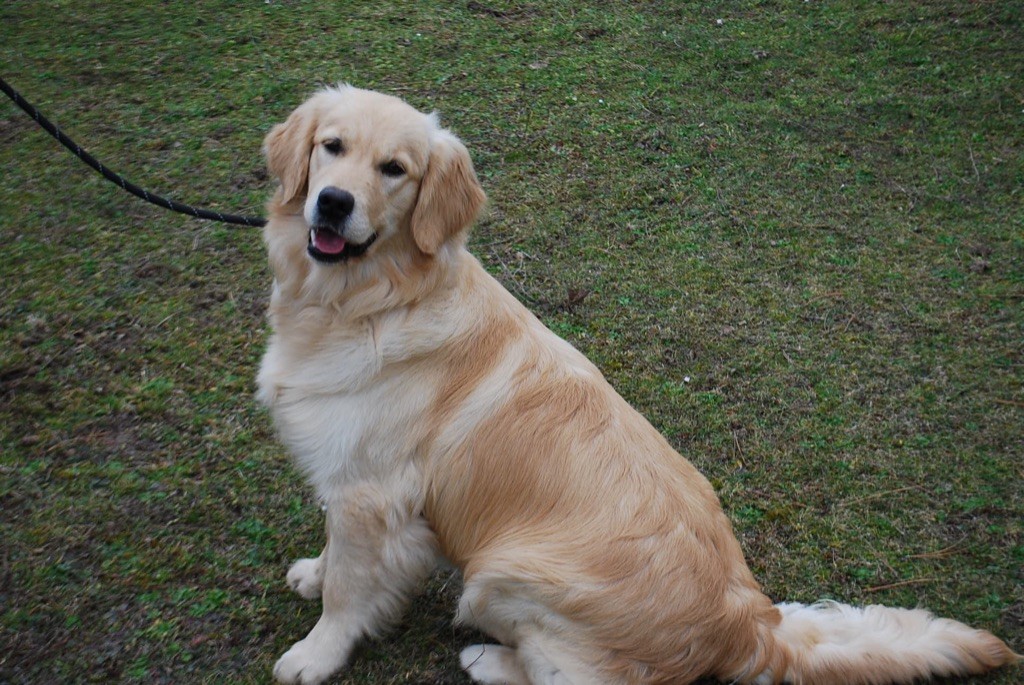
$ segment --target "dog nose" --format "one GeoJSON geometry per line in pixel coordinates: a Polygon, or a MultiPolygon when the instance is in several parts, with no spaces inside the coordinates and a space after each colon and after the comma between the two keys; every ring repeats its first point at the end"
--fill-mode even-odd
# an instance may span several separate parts
{"type": "Polygon", "coordinates": [[[350,192],[333,186],[322,189],[317,198],[317,208],[320,218],[326,222],[339,223],[345,220],[352,212],[355,202],[355,198],[350,192]]]}

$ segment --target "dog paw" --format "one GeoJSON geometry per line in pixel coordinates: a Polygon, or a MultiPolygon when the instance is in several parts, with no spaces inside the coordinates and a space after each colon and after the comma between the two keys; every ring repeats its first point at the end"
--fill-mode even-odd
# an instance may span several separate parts
{"type": "Polygon", "coordinates": [[[288,571],[286,578],[289,587],[302,597],[306,599],[315,599],[321,597],[323,582],[322,564],[319,559],[311,558],[297,560],[288,571]]]}
{"type": "Polygon", "coordinates": [[[332,658],[330,654],[326,655],[307,640],[303,640],[294,644],[276,663],[273,670],[274,677],[277,682],[288,685],[318,685],[326,680],[343,665],[343,660],[332,658]]]}
{"type": "Polygon", "coordinates": [[[478,644],[465,648],[460,654],[460,663],[463,669],[467,672],[474,682],[484,685],[529,685],[529,680],[519,663],[514,649],[494,644],[478,644]]]}

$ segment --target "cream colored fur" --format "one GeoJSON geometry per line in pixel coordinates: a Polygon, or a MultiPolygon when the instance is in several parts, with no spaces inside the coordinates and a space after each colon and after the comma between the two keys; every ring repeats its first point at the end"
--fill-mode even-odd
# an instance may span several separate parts
{"type": "Polygon", "coordinates": [[[462,666],[479,683],[687,683],[705,674],[739,682],[879,683],[938,674],[977,672],[1016,660],[1008,648],[993,635],[917,611],[836,605],[773,605],[755,583],[710,484],[605,382],[597,367],[547,329],[488,274],[464,248],[465,234],[485,200],[467,151],[432,115],[425,115],[394,98],[345,86],[320,92],[267,135],[267,163],[282,185],[272,201],[265,235],[275,279],[269,314],[273,332],[259,375],[260,397],[270,408],[280,435],[326,505],[327,544],[319,558],[298,560],[288,573],[288,584],[305,598],[323,597],[323,615],[310,632],[279,659],[273,673],[281,683],[320,683],[344,665],[359,637],[377,632],[400,615],[410,594],[443,556],[460,567],[465,579],[458,620],[477,626],[502,644],[469,646],[461,655],[462,666]],[[342,187],[356,198],[349,226],[355,241],[377,236],[367,253],[338,264],[318,264],[306,254],[311,212],[320,188],[342,187]],[[324,147],[327,140],[343,140],[345,153],[335,155],[324,147]],[[400,177],[380,172],[392,160],[403,165],[400,177]]]}

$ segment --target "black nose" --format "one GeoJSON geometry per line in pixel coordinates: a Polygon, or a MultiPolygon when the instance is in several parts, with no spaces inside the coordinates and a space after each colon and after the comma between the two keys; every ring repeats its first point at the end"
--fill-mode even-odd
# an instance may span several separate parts
{"type": "Polygon", "coordinates": [[[337,224],[342,222],[351,214],[356,200],[350,192],[333,186],[328,186],[319,193],[317,200],[317,208],[320,220],[329,223],[337,224]]]}

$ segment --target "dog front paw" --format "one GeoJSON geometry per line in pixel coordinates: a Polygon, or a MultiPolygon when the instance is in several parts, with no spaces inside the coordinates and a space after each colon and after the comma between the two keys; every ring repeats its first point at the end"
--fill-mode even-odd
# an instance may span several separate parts
{"type": "Polygon", "coordinates": [[[323,566],[320,558],[307,558],[296,561],[288,571],[286,578],[289,587],[302,597],[306,599],[315,599],[321,597],[323,582],[323,566]]]}
{"type": "Polygon", "coordinates": [[[318,648],[307,639],[297,642],[278,660],[273,669],[274,678],[280,683],[288,685],[317,685],[323,682],[342,667],[344,660],[337,657],[318,648]]]}

